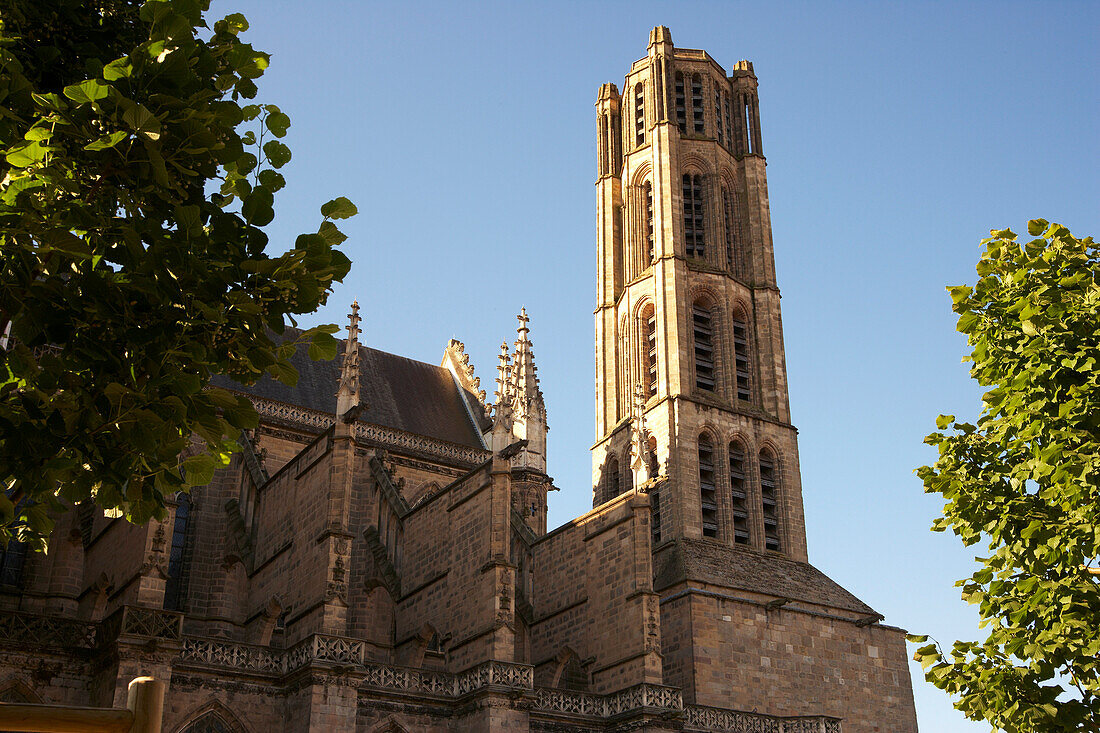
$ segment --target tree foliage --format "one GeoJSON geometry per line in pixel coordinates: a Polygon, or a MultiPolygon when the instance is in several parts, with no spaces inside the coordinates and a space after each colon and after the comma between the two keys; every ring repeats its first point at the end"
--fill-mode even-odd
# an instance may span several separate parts
{"type": "Polygon", "coordinates": [[[976,426],[940,415],[937,431],[925,439],[940,452],[935,464],[917,469],[927,492],[941,494],[948,501],[933,531],[953,531],[967,546],[982,544],[989,548],[976,573],[958,583],[964,600],[978,607],[985,640],[955,643],[949,654],[931,642],[915,652],[931,683],[958,697],[955,705],[968,716],[1009,732],[1100,730],[1100,575],[1095,574],[1100,548],[1100,252],[1091,237],[1079,240],[1061,225],[1033,219],[1027,226],[1034,239],[1022,244],[1010,230],[992,231],[977,267],[977,285],[949,287],[960,330],[968,338],[972,376],[986,389],[976,426]]]}
{"type": "Polygon", "coordinates": [[[276,105],[252,103],[269,57],[241,40],[247,21],[233,14],[207,28],[204,16],[209,0],[50,0],[4,0],[0,37],[0,356],[0,544],[10,535],[41,544],[62,504],[93,500],[110,513],[137,522],[164,516],[164,496],[208,482],[216,466],[226,464],[241,429],[256,426],[256,416],[248,400],[208,386],[215,373],[249,384],[266,374],[291,384],[297,379],[288,357],[302,340],[310,340],[312,357],[335,356],[335,327],[318,327],[287,343],[281,337],[296,315],[316,311],[351,264],[336,247],[345,239],[333,221],[356,213],[353,204],[341,198],[324,205],[319,231],[302,235],[284,254],[266,254],[274,197],[285,182],[279,171],[292,156],[283,140],[291,121],[276,105]]]}

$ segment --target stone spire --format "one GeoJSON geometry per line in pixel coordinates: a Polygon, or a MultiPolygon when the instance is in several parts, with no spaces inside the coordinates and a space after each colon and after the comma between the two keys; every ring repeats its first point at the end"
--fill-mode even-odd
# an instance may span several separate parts
{"type": "Polygon", "coordinates": [[[518,414],[524,416],[545,414],[545,403],[540,387],[532,349],[533,345],[529,338],[528,318],[525,308],[521,308],[521,313],[516,317],[519,323],[512,366],[512,382],[514,389],[514,405],[518,414]]]}
{"type": "Polygon", "coordinates": [[[511,430],[512,414],[512,402],[513,398],[511,361],[506,341],[502,343],[498,361],[496,385],[496,398],[494,406],[494,418],[493,433],[498,432],[498,427],[503,426],[505,430],[511,430]]]}
{"type": "Polygon", "coordinates": [[[349,411],[360,404],[359,396],[360,386],[359,378],[360,372],[359,344],[358,337],[360,333],[358,326],[360,320],[358,302],[354,301],[349,315],[348,337],[345,343],[345,348],[340,373],[337,400],[336,416],[338,420],[344,417],[349,411]]]}
{"type": "Polygon", "coordinates": [[[645,422],[645,394],[642,385],[638,384],[635,388],[631,424],[631,468],[634,477],[633,486],[638,487],[649,478],[647,460],[649,435],[645,422]]]}

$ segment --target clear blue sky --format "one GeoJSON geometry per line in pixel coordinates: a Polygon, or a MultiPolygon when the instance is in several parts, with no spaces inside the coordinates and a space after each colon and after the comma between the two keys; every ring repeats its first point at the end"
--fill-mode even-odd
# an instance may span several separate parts
{"type": "MultiPolygon", "coordinates": [[[[683,2],[403,3],[218,0],[213,14],[242,11],[253,24],[245,38],[274,57],[260,85],[262,101],[278,103],[293,121],[288,141],[294,154],[271,230],[278,243],[317,227],[317,206],[338,194],[353,199],[362,213],[344,226],[354,270],[313,322],[344,322],[351,299],[362,304],[366,344],[437,364],[449,337],[464,341],[485,387],[491,388],[498,344],[515,338],[515,314],[526,305],[550,420],[550,471],[561,491],[550,498],[552,527],[590,509],[595,259],[595,96],[601,81],[620,83],[631,62],[645,55],[650,27],[668,25],[678,46],[707,49],[727,69],[742,57],[752,60],[760,81],[761,119],[786,340],[792,414],[798,426],[810,561],[886,616],[887,622],[949,642],[977,634],[975,618],[953,587],[977,552],[927,530],[943,502],[925,495],[912,470],[934,457],[922,440],[939,412],[975,416],[980,392],[969,380],[944,285],[974,282],[979,240],[993,227],[1023,231],[1029,217],[1060,221],[1077,234],[1100,235],[1100,52],[1100,4],[1092,2],[864,3],[683,2]]],[[[925,733],[988,730],[967,721],[913,669],[919,720],[925,733]]]]}

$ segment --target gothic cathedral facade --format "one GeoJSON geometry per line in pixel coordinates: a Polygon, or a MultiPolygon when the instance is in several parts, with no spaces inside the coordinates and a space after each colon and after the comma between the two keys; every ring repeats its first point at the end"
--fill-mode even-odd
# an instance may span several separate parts
{"type": "Polygon", "coordinates": [[[612,732],[915,733],[917,728],[903,632],[808,563],[795,427],[790,418],[757,91],[752,63],[740,61],[728,72],[704,51],[675,48],[667,28],[651,32],[647,55],[631,65],[622,90],[605,83],[598,94],[596,414],[592,511],[548,532],[545,503],[554,486],[546,462],[547,416],[526,312],[521,312],[514,342],[501,344],[494,399],[488,399],[460,342],[448,343],[438,367],[360,345],[358,306],[353,306],[341,355],[325,363],[295,355],[300,378],[294,389],[268,380],[246,387],[221,379],[217,386],[249,395],[261,419],[235,459],[208,484],[172,500],[168,519],[134,527],[81,504],[59,520],[46,555],[28,555],[12,544],[0,556],[0,700],[120,707],[130,679],[149,674],[168,685],[163,725],[167,733],[470,731],[612,732]]]}

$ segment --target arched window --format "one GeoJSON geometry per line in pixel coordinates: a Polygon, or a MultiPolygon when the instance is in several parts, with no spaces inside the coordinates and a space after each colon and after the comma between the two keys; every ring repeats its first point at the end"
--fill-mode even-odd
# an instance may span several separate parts
{"type": "Polygon", "coordinates": [[[620,495],[621,489],[620,465],[617,457],[612,456],[607,465],[607,485],[608,489],[604,501],[608,501],[620,495]]]}
{"type": "Polygon", "coordinates": [[[702,176],[686,174],[682,177],[683,191],[683,218],[685,237],[686,253],[688,257],[705,257],[704,193],[702,176]]]}
{"type": "Polygon", "coordinates": [[[728,94],[723,94],[723,105],[725,121],[725,134],[727,147],[733,148],[733,116],[731,112],[730,100],[728,94]]]}
{"type": "Polygon", "coordinates": [[[675,76],[675,107],[677,123],[680,133],[687,133],[685,89],[683,74],[678,71],[675,76]]]}
{"type": "Polygon", "coordinates": [[[713,334],[713,321],[711,308],[702,301],[696,301],[693,305],[692,311],[693,327],[693,337],[696,389],[715,391],[715,368],[713,334]]]}
{"type": "Polygon", "coordinates": [[[738,253],[737,220],[735,214],[733,197],[727,187],[722,186],[721,194],[724,222],[727,268],[730,273],[737,273],[737,258],[738,253]]]}
{"type": "Polygon", "coordinates": [[[715,84],[714,95],[714,106],[716,119],[717,133],[717,138],[719,143],[724,145],[725,143],[723,120],[722,100],[723,94],[719,86],[715,84]]]}
{"type": "Polygon", "coordinates": [[[659,465],[657,455],[657,442],[655,437],[651,435],[648,439],[646,447],[647,451],[646,457],[646,461],[648,476],[652,478],[657,476],[659,472],[659,465]]]}
{"type": "Polygon", "coordinates": [[[654,396],[657,390],[657,351],[655,310],[653,305],[649,305],[641,312],[641,323],[643,338],[643,348],[642,371],[644,390],[644,396],[648,399],[654,396]]]}
{"type": "Polygon", "coordinates": [[[737,400],[751,401],[750,363],[751,359],[748,335],[747,321],[743,311],[739,308],[733,312],[732,325],[735,363],[737,400]]]}
{"type": "Polygon", "coordinates": [[[649,494],[651,509],[651,531],[652,545],[655,546],[661,542],[661,513],[660,490],[651,490],[649,494]]]}
{"type": "Polygon", "coordinates": [[[754,124],[754,116],[751,98],[749,95],[744,95],[744,102],[743,113],[745,121],[746,141],[746,151],[751,154],[758,152],[756,148],[756,139],[755,141],[756,132],[754,124]]]}
{"type": "Polygon", "coordinates": [[[700,75],[696,74],[692,76],[691,85],[692,94],[693,124],[694,133],[701,134],[705,133],[704,112],[704,106],[703,89],[700,75]]]}
{"type": "Polygon", "coordinates": [[[186,592],[190,566],[190,541],[189,533],[192,504],[189,496],[182,493],[178,495],[173,530],[164,600],[164,608],[168,610],[183,610],[183,603],[186,592]]]}
{"type": "Polygon", "coordinates": [[[635,87],[635,142],[636,146],[642,146],[645,142],[645,106],[644,87],[642,83],[638,83],[635,87]]]}
{"type": "Polygon", "coordinates": [[[770,451],[764,450],[759,454],[759,462],[765,545],[766,549],[777,551],[781,550],[779,527],[778,497],[779,493],[779,474],[776,458],[770,451]]]}
{"type": "Polygon", "coordinates": [[[6,547],[0,548],[0,587],[5,586],[19,588],[22,584],[24,567],[26,555],[26,543],[11,539],[6,547]]]}
{"type": "Polygon", "coordinates": [[[749,519],[746,473],[746,455],[742,446],[738,441],[733,441],[728,445],[729,457],[729,467],[733,539],[736,544],[750,544],[751,538],[749,519]]]}
{"type": "Polygon", "coordinates": [[[702,532],[704,537],[717,537],[718,528],[717,519],[717,504],[715,474],[714,447],[708,435],[703,434],[699,436],[698,449],[702,532]]]}
{"type": "Polygon", "coordinates": [[[646,211],[646,261],[645,265],[647,266],[655,261],[654,215],[652,185],[647,181],[644,187],[645,191],[646,211]]]}
{"type": "Polygon", "coordinates": [[[229,733],[233,730],[229,724],[219,715],[215,711],[210,711],[198,718],[181,731],[181,733],[229,733]]]}

